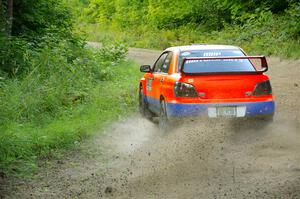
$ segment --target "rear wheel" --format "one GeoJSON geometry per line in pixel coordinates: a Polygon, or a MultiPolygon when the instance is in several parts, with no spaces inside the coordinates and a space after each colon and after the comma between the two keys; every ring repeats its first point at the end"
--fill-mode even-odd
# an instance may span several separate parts
{"type": "Polygon", "coordinates": [[[270,115],[268,115],[264,117],[263,116],[263,120],[270,123],[273,122],[274,118],[274,114],[270,115]]]}
{"type": "Polygon", "coordinates": [[[164,133],[168,131],[170,128],[170,122],[168,118],[166,110],[166,106],[164,100],[162,100],[160,104],[160,108],[159,121],[159,127],[160,131],[164,133]]]}
{"type": "Polygon", "coordinates": [[[259,119],[259,121],[263,126],[264,124],[264,126],[272,123],[274,119],[274,115],[273,114],[271,115],[267,115],[259,119]]]}
{"type": "Polygon", "coordinates": [[[273,115],[264,115],[266,116],[261,116],[247,119],[247,123],[249,128],[263,128],[269,125],[273,122],[273,115]]]}

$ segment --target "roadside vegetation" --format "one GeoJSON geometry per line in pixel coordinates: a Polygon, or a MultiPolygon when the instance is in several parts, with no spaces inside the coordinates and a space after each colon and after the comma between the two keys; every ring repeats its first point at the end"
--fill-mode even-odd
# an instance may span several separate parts
{"type": "Polygon", "coordinates": [[[87,46],[83,34],[76,30],[74,23],[76,19],[76,10],[64,1],[44,0],[31,0],[25,1],[15,0],[13,6],[13,21],[8,17],[9,10],[8,1],[0,1],[0,88],[0,176],[25,176],[32,173],[37,167],[38,160],[47,160],[52,156],[78,144],[85,138],[102,128],[109,122],[135,110],[136,92],[135,86],[140,75],[134,63],[125,59],[127,48],[124,44],[116,42],[104,42],[102,48],[97,50],[87,46]]]}
{"type": "Polygon", "coordinates": [[[100,41],[106,38],[117,39],[124,41],[130,46],[149,48],[163,49],[169,46],[195,43],[222,44],[228,44],[240,46],[250,53],[256,53],[268,55],[274,55],[286,58],[299,58],[300,54],[300,3],[296,0],[267,0],[263,1],[247,0],[206,0],[196,1],[162,0],[116,0],[112,1],[108,0],[91,0],[86,1],[81,4],[84,8],[84,13],[80,15],[81,20],[80,25],[81,29],[87,32],[90,40],[96,41],[100,41]]]}

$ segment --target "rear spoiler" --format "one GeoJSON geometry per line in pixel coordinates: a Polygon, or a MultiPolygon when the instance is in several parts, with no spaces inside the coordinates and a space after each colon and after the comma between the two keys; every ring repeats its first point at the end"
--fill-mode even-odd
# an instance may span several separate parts
{"type": "Polygon", "coordinates": [[[256,74],[261,74],[267,71],[268,71],[268,66],[267,61],[265,56],[228,56],[224,57],[194,57],[184,58],[181,65],[180,72],[186,74],[194,75],[198,75],[217,74],[256,74]],[[228,60],[230,59],[248,59],[251,63],[255,69],[257,69],[251,61],[251,59],[260,59],[261,61],[261,70],[251,71],[247,71],[225,72],[215,72],[197,73],[192,73],[184,72],[184,66],[186,62],[186,61],[199,60],[228,60]]]}

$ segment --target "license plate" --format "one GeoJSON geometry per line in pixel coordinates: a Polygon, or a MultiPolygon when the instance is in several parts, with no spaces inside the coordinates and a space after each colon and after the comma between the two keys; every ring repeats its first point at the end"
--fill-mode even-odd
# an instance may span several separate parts
{"type": "Polygon", "coordinates": [[[217,111],[216,109],[217,115],[219,117],[236,117],[237,115],[237,111],[236,107],[217,107],[217,111]]]}

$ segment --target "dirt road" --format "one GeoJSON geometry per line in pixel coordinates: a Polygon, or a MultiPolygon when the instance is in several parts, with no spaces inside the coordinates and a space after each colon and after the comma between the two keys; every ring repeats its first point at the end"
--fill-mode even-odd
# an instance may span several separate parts
{"type": "MultiPolygon", "coordinates": [[[[277,58],[269,58],[270,71],[268,72],[272,81],[277,103],[277,110],[274,123],[264,128],[226,121],[212,122],[194,122],[178,128],[167,134],[163,135],[158,132],[156,125],[136,115],[117,122],[107,129],[105,133],[83,143],[78,150],[70,152],[64,159],[54,160],[50,166],[43,166],[40,172],[31,180],[12,182],[7,187],[7,198],[145,198],[149,199],[160,198],[300,198],[300,61],[283,61],[277,58]]],[[[130,49],[129,56],[140,62],[151,63],[160,52],[137,49],[130,49]]]]}

